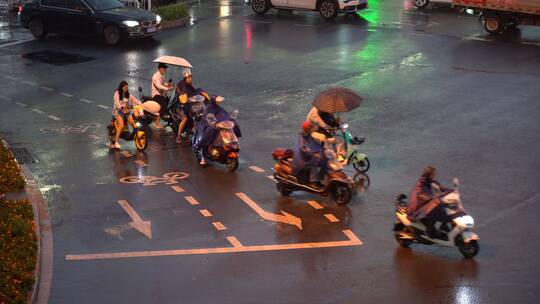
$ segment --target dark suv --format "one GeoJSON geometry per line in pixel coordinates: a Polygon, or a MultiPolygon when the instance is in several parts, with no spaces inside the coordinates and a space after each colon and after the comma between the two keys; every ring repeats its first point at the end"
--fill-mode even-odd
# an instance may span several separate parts
{"type": "Polygon", "coordinates": [[[59,33],[85,36],[96,35],[102,35],[108,44],[115,45],[123,38],[140,37],[149,36],[155,34],[161,30],[161,17],[149,11],[134,8],[126,7],[118,0],[35,0],[30,3],[26,3],[19,12],[19,20],[22,26],[29,29],[34,37],[41,38],[50,33],[59,33]]]}

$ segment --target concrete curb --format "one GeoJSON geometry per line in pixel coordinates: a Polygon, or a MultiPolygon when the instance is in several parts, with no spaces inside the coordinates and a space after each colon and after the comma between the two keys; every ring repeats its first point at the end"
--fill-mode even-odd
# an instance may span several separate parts
{"type": "MultiPolygon", "coordinates": [[[[49,298],[52,280],[53,266],[53,249],[52,226],[47,209],[47,205],[40,190],[27,167],[19,164],[20,169],[25,181],[25,189],[26,197],[31,203],[35,222],[34,230],[37,240],[37,253],[36,264],[34,272],[35,282],[29,297],[29,303],[36,304],[47,304],[49,298]]],[[[4,140],[0,143],[5,147],[10,149],[9,144],[4,140]]]]}
{"type": "Polygon", "coordinates": [[[23,175],[26,181],[25,191],[34,211],[34,216],[36,223],[36,235],[38,239],[38,259],[36,259],[36,281],[33,289],[31,303],[44,304],[48,303],[52,283],[53,265],[53,243],[52,226],[48,212],[46,202],[40,190],[27,167],[21,166],[23,175]]]}
{"type": "Polygon", "coordinates": [[[172,29],[182,27],[187,25],[190,18],[189,16],[180,19],[169,21],[163,21],[161,26],[162,30],[172,29]]]}

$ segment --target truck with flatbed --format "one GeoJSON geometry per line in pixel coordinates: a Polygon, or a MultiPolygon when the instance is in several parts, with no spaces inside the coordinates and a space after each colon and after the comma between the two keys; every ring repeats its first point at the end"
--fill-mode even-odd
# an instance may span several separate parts
{"type": "Polygon", "coordinates": [[[540,26],[540,0],[452,0],[453,6],[458,8],[471,9],[480,14],[480,18],[486,31],[491,34],[499,34],[509,28],[513,28],[521,25],[540,26]]]}

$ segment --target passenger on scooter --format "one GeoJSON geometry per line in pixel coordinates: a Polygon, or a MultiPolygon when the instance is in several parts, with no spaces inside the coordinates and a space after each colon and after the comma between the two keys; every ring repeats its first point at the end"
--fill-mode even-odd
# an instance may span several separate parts
{"type": "Polygon", "coordinates": [[[199,90],[198,90],[193,87],[192,80],[192,74],[190,69],[188,68],[184,68],[183,72],[182,70],[183,79],[178,82],[176,86],[176,92],[177,96],[182,92],[187,93],[188,97],[189,98],[198,94],[199,94],[199,90]]]}
{"type": "Polygon", "coordinates": [[[298,141],[293,158],[293,174],[303,183],[312,183],[317,187],[322,187],[321,181],[326,174],[327,168],[327,160],[324,154],[324,142],[326,141],[326,137],[321,133],[317,132],[318,125],[310,120],[306,120],[302,125],[303,132],[299,136],[298,141]],[[319,168],[319,174],[317,175],[313,174],[312,168],[319,168]]]}
{"type": "MultiPolygon", "coordinates": [[[[158,63],[158,70],[152,77],[152,100],[160,104],[161,108],[160,115],[163,115],[166,111],[169,100],[168,96],[168,92],[174,88],[171,83],[166,83],[164,77],[167,69],[167,65],[163,63],[158,63]]],[[[160,117],[157,117],[155,124],[156,128],[161,128],[160,117]]]]}
{"type": "Polygon", "coordinates": [[[447,191],[448,189],[440,184],[436,179],[437,175],[437,170],[431,166],[426,166],[411,193],[411,199],[407,211],[408,218],[413,221],[421,221],[426,227],[429,238],[435,238],[439,235],[434,225],[436,222],[440,222],[444,224],[449,220],[443,205],[440,202],[439,198],[434,196],[434,185],[438,186],[441,192],[447,191]]]}
{"type": "Polygon", "coordinates": [[[126,121],[128,121],[135,129],[135,123],[131,114],[131,108],[135,105],[141,104],[141,102],[129,93],[129,88],[127,82],[123,80],[115,91],[113,97],[114,102],[112,114],[115,118],[117,122],[116,126],[117,128],[116,136],[114,144],[113,143],[112,148],[120,149],[121,147],[118,140],[126,121]]]}

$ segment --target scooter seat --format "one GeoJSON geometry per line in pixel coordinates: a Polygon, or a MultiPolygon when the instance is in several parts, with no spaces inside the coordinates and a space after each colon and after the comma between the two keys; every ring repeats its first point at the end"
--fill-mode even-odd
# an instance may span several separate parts
{"type": "Polygon", "coordinates": [[[291,149],[285,148],[276,148],[272,153],[273,159],[276,160],[285,160],[293,157],[294,153],[295,152],[291,149]]]}

